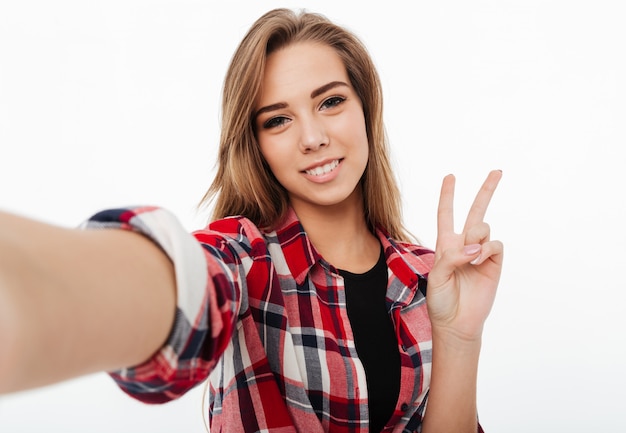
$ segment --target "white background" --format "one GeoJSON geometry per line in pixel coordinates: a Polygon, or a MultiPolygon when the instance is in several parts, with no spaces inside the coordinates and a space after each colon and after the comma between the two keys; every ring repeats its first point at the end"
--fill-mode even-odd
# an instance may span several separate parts
{"type": "MultiPolygon", "coordinates": [[[[322,13],[356,32],[369,48],[378,66],[386,96],[385,117],[394,159],[403,192],[407,225],[427,246],[434,246],[436,205],[441,178],[450,171],[458,176],[457,215],[459,220],[489,169],[500,168],[505,173],[488,214],[494,236],[505,241],[506,261],[496,304],[486,325],[479,375],[479,412],[486,432],[626,432],[626,332],[624,265],[626,257],[625,148],[626,92],[626,13],[622,1],[461,1],[368,3],[361,1],[177,1],[0,1],[0,208],[71,227],[101,208],[131,204],[158,204],[173,210],[190,230],[203,226],[206,216],[194,208],[211,181],[219,127],[219,95],[228,60],[242,36],[258,15],[276,6],[303,7],[322,13]]],[[[166,406],[145,406],[127,397],[102,373],[42,389],[0,398],[0,432],[203,432],[201,388],[166,406]]]]}

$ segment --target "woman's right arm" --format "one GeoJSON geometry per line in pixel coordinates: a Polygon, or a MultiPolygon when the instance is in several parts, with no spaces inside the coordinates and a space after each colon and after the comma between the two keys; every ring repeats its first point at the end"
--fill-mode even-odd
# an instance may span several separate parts
{"type": "Polygon", "coordinates": [[[89,373],[136,365],[147,359],[165,343],[174,321],[176,302],[176,286],[173,265],[163,251],[147,237],[127,230],[84,230],[61,228],[0,211],[0,394],[41,386],[89,373]]]}

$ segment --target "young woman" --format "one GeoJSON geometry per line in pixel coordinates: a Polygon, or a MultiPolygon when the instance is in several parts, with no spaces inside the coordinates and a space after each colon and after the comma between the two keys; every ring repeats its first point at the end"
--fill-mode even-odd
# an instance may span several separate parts
{"type": "Polygon", "coordinates": [[[79,230],[67,230],[6,214],[0,214],[0,365],[0,393],[38,386],[86,373],[107,370],[127,394],[149,403],[167,402],[209,378],[210,431],[246,432],[474,432],[479,430],[476,407],[476,377],[483,325],[493,302],[502,266],[502,243],[490,239],[489,227],[482,219],[502,173],[491,172],[475,199],[461,233],[453,232],[453,175],[443,179],[438,215],[438,237],[435,253],[411,242],[400,220],[400,200],[389,162],[383,124],[381,87],[371,59],[357,37],[318,15],[279,9],[267,13],[253,25],[235,53],[225,80],[218,173],[204,200],[214,200],[214,221],[206,228],[189,235],[166,210],[150,207],[108,210],[95,215],[79,230]]]}

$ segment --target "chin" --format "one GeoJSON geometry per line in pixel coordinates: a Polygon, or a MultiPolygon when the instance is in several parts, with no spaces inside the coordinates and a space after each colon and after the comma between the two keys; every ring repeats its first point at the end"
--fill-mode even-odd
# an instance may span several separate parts
{"type": "Polygon", "coordinates": [[[304,198],[299,198],[296,200],[302,203],[306,203],[311,206],[330,208],[341,206],[358,205],[356,190],[350,190],[352,191],[340,192],[335,192],[335,194],[312,194],[304,198]]]}

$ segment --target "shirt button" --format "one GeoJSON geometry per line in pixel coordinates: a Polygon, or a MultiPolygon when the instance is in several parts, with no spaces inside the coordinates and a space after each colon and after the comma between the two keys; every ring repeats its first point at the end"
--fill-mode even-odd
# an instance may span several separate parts
{"type": "Polygon", "coordinates": [[[400,408],[402,412],[406,412],[409,408],[409,405],[407,403],[403,403],[400,408]]]}

